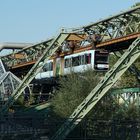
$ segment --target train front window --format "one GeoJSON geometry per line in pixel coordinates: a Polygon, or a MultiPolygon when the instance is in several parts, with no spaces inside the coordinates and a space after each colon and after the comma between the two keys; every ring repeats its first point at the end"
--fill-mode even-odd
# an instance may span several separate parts
{"type": "Polygon", "coordinates": [[[70,64],[71,60],[69,57],[69,59],[65,59],[65,68],[71,67],[71,62],[70,64]]]}
{"type": "Polygon", "coordinates": [[[82,66],[83,65],[85,64],[85,55],[81,55],[80,57],[79,55],[81,62],[80,60],[82,66]]]}
{"type": "Polygon", "coordinates": [[[108,55],[109,57],[108,53],[101,53],[97,51],[96,53],[95,51],[95,63],[108,63],[108,55]]]}
{"type": "Polygon", "coordinates": [[[108,63],[108,56],[107,56],[99,55],[101,56],[96,56],[95,62],[96,61],[98,63],[108,63]]]}

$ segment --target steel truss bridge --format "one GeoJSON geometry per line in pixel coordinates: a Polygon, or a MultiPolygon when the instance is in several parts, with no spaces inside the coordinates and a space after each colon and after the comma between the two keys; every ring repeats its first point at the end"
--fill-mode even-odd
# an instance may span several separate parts
{"type": "MultiPolygon", "coordinates": [[[[72,41],[76,42],[75,49],[74,47],[73,53],[93,48],[94,49],[103,49],[113,53],[119,52],[121,53],[120,58],[112,68],[108,71],[103,79],[98,84],[89,94],[79,106],[75,110],[72,114],[67,120],[54,135],[51,139],[56,140],[60,140],[65,139],[68,134],[72,131],[95,106],[108,92],[113,85],[128,69],[136,74],[139,79],[139,72],[137,68],[133,64],[137,59],[140,55],[140,13],[140,6],[136,7],[124,12],[122,12],[116,15],[89,25],[81,27],[76,29],[66,30],[64,29],[59,35],[55,37],[23,49],[20,51],[0,58],[10,70],[13,71],[16,69],[19,70],[19,69],[31,66],[29,72],[23,77],[22,81],[6,102],[1,109],[1,116],[4,116],[7,112],[9,108],[19,97],[34,78],[36,74],[40,71],[45,64],[50,58],[54,58],[58,56],[63,56],[71,52],[64,52],[62,47],[67,46],[68,41],[72,41]],[[84,48],[79,45],[88,40],[90,43],[90,45],[84,48]],[[99,40],[96,40],[96,37],[99,37],[99,40]],[[122,50],[125,52],[122,55],[122,50]]],[[[127,103],[129,101],[124,101],[127,103]]]]}

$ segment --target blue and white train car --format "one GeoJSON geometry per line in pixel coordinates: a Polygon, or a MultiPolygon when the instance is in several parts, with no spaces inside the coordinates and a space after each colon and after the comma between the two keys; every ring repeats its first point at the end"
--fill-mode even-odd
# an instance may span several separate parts
{"type": "Polygon", "coordinates": [[[44,66],[41,72],[38,73],[35,77],[35,79],[40,79],[53,77],[53,60],[48,60],[46,64],[44,66]]]}
{"type": "Polygon", "coordinates": [[[95,50],[88,50],[86,51],[77,53],[65,56],[63,57],[65,58],[58,58],[55,60],[60,60],[53,63],[53,60],[48,60],[44,67],[43,67],[42,71],[41,71],[36,75],[35,79],[39,79],[55,77],[55,76],[62,75],[70,74],[72,72],[83,72],[88,69],[92,69],[98,71],[104,71],[108,70],[109,66],[108,58],[109,54],[107,52],[103,52],[95,50]],[[63,65],[62,63],[63,61],[63,65]]]}
{"type": "Polygon", "coordinates": [[[64,63],[65,61],[64,68],[64,74],[68,74],[72,72],[72,71],[75,72],[82,72],[90,68],[96,70],[102,71],[104,70],[108,70],[109,66],[108,57],[108,53],[106,52],[102,52],[94,50],[90,50],[86,51],[70,55],[64,57],[64,63]]]}

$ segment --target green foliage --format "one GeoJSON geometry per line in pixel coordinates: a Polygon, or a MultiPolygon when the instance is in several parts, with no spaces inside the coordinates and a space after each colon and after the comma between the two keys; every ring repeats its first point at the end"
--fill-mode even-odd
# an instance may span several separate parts
{"type": "Polygon", "coordinates": [[[106,95],[108,96],[105,96],[102,100],[97,103],[95,107],[88,115],[90,118],[92,115],[92,118],[97,119],[102,119],[106,120],[109,119],[113,119],[115,115],[115,111],[116,113],[119,107],[119,105],[116,101],[111,95],[106,95]]]}
{"type": "MultiPolygon", "coordinates": [[[[121,88],[126,87],[136,87],[140,86],[140,84],[138,80],[137,81],[137,76],[133,73],[131,73],[128,69],[121,77],[114,86],[117,87],[121,88]]],[[[112,55],[114,54],[110,55],[110,61],[109,62],[110,68],[117,62],[118,58],[114,55],[112,55]]],[[[140,56],[135,62],[134,64],[139,71],[140,71],[140,65],[139,64],[140,60],[140,56]]]]}
{"type": "Polygon", "coordinates": [[[107,95],[102,101],[98,103],[91,113],[88,115],[91,116],[96,119],[98,118],[99,119],[109,120],[113,119],[124,120],[139,120],[140,115],[140,111],[139,107],[135,104],[133,103],[129,103],[128,107],[127,105],[123,103],[124,104],[118,104],[120,103],[116,102],[115,98],[112,97],[114,96],[111,96],[107,95]]]}
{"type": "MultiPolygon", "coordinates": [[[[137,76],[137,74],[136,76],[133,72],[132,74],[128,69],[121,77],[120,81],[118,85],[120,88],[123,87],[136,87],[140,86],[140,82],[139,84],[140,81],[138,81],[137,76]]],[[[138,58],[134,64],[139,71],[140,73],[140,68],[139,61],[140,63],[140,58],[138,58]]]]}
{"type": "Polygon", "coordinates": [[[104,74],[102,73],[96,72],[92,70],[89,70],[84,73],[80,74],[73,73],[64,78],[63,77],[60,81],[60,86],[59,90],[57,90],[56,94],[52,101],[52,106],[54,107],[54,111],[62,117],[68,117],[74,110],[82,101],[90,92],[97,84],[99,82],[100,78],[99,77],[104,74]]]}
{"type": "Polygon", "coordinates": [[[16,102],[16,104],[23,106],[24,106],[24,97],[22,96],[20,96],[16,102]]]}
{"type": "Polygon", "coordinates": [[[109,67],[112,68],[112,66],[116,63],[118,59],[114,54],[110,54],[109,59],[109,67]]]}
{"type": "Polygon", "coordinates": [[[137,81],[135,75],[130,73],[129,71],[128,71],[123,74],[125,75],[122,75],[120,80],[122,81],[120,81],[118,86],[120,87],[118,88],[129,87],[136,87],[137,85],[137,81]]]}

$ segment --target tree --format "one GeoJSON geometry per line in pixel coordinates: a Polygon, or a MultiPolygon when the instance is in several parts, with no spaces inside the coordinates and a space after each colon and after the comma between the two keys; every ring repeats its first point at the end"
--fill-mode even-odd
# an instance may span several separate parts
{"type": "Polygon", "coordinates": [[[97,84],[99,81],[101,76],[103,76],[103,73],[92,71],[94,70],[89,70],[84,73],[73,73],[64,78],[60,79],[60,86],[59,91],[58,89],[55,96],[52,100],[52,105],[54,109],[54,111],[62,117],[68,117],[74,110],[84,99],[97,84]]]}

